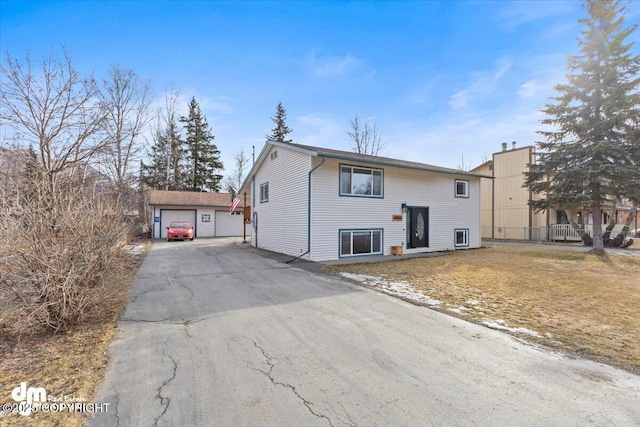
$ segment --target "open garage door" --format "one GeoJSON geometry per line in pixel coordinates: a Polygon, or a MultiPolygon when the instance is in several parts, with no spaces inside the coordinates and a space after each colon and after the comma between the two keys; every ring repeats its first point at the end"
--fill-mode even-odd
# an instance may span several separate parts
{"type": "MultiPolygon", "coordinates": [[[[176,210],[162,209],[160,215],[160,235],[162,239],[167,237],[166,231],[167,232],[166,228],[172,221],[179,220],[184,220],[189,221],[196,228],[196,210],[176,210]]],[[[197,227],[195,230],[197,237],[197,227]]]]}
{"type": "Polygon", "coordinates": [[[243,236],[243,230],[244,224],[242,211],[236,211],[233,215],[229,215],[229,211],[215,211],[215,233],[216,237],[243,236]]]}

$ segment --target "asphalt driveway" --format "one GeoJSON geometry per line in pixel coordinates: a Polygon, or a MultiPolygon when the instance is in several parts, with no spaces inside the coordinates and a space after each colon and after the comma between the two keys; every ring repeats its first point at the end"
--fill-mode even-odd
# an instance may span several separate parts
{"type": "Polygon", "coordinates": [[[252,250],[228,240],[203,239],[192,242],[154,242],[132,286],[129,304],[119,325],[118,337],[111,347],[112,361],[95,402],[111,402],[109,410],[90,421],[90,426],[370,426],[378,425],[445,426],[530,426],[637,425],[640,419],[640,377],[605,365],[569,357],[543,347],[531,345],[514,337],[347,283],[332,277],[319,275],[259,256],[252,250]]]}

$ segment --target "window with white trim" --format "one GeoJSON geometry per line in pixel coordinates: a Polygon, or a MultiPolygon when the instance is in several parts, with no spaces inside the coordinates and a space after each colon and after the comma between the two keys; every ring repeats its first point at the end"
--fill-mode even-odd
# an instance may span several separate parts
{"type": "Polygon", "coordinates": [[[456,179],[455,182],[455,197],[466,198],[470,197],[469,196],[469,181],[465,180],[460,180],[456,179]]]}
{"type": "Polygon", "coordinates": [[[455,247],[464,247],[469,246],[469,229],[456,229],[455,232],[455,247]]]}
{"type": "Polygon", "coordinates": [[[371,254],[382,254],[382,230],[378,229],[379,230],[340,230],[340,256],[351,256],[371,254]]]}
{"type": "Polygon", "coordinates": [[[260,185],[260,203],[268,202],[269,198],[269,184],[268,182],[260,185]]]}
{"type": "Polygon", "coordinates": [[[356,166],[340,165],[340,195],[366,197],[383,197],[383,170],[356,166]]]}

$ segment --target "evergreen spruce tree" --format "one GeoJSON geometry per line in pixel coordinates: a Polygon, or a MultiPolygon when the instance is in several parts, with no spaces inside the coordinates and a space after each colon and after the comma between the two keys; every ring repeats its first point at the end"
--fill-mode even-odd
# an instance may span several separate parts
{"type": "Polygon", "coordinates": [[[185,151],[183,147],[184,143],[180,137],[177,125],[174,120],[169,119],[167,126],[164,130],[158,129],[154,138],[155,141],[149,154],[150,161],[149,165],[143,163],[142,170],[143,182],[148,186],[155,189],[166,190],[186,190],[184,164],[184,157],[185,151]]]}
{"type": "Polygon", "coordinates": [[[270,135],[266,135],[267,142],[290,142],[292,141],[287,139],[287,135],[293,131],[286,124],[286,111],[283,106],[281,101],[279,102],[276,109],[276,115],[270,118],[276,125],[276,127],[272,129],[272,133],[270,135]]]}
{"type": "Polygon", "coordinates": [[[214,136],[211,132],[210,127],[202,113],[199,105],[194,97],[189,104],[189,111],[188,116],[179,118],[184,125],[186,136],[185,142],[186,146],[187,175],[186,180],[188,189],[192,191],[211,191],[216,192],[220,191],[220,183],[223,177],[216,172],[224,167],[220,159],[220,153],[216,146],[213,142],[214,136]]]}
{"type": "MultiPolygon", "coordinates": [[[[640,189],[640,136],[638,125],[640,101],[639,86],[640,57],[631,53],[632,43],[625,41],[638,25],[626,26],[624,16],[627,9],[616,0],[587,0],[583,6],[588,16],[579,21],[583,26],[578,40],[579,54],[568,57],[567,83],[555,85],[558,96],[552,98],[555,103],[549,103],[543,111],[548,117],[541,122],[554,130],[539,132],[546,140],[538,143],[539,159],[526,174],[525,185],[542,197],[529,203],[538,210],[556,208],[565,210],[571,219],[579,209],[591,209],[593,222],[593,253],[604,254],[601,208],[612,205],[617,197],[629,197],[638,202],[640,189]]],[[[583,240],[588,244],[590,239],[587,235],[583,240]]]]}

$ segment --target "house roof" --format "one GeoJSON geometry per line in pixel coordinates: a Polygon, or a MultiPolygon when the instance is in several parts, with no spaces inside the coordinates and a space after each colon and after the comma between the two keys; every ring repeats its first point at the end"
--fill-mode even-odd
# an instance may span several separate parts
{"type": "Polygon", "coordinates": [[[459,175],[483,178],[492,178],[491,176],[460,170],[448,168],[422,163],[398,159],[357,153],[346,151],[325,148],[305,145],[289,142],[268,142],[263,149],[248,175],[246,180],[242,187],[244,188],[264,159],[265,154],[269,145],[285,148],[304,153],[316,157],[323,157],[341,160],[368,163],[381,166],[386,166],[425,171],[459,175]]]}
{"type": "Polygon", "coordinates": [[[288,147],[295,147],[301,150],[307,151],[310,155],[345,160],[359,161],[388,166],[413,169],[452,174],[474,176],[480,176],[479,174],[471,173],[466,171],[448,168],[422,163],[398,159],[357,153],[345,151],[304,145],[292,143],[279,144],[278,142],[273,144],[288,147]]]}
{"type": "MultiPolygon", "coordinates": [[[[210,193],[204,192],[174,191],[150,190],[149,195],[149,205],[155,205],[178,206],[204,206],[227,207],[231,206],[231,193],[210,193]]],[[[239,206],[243,206],[242,201],[239,206]]]]}
{"type": "Polygon", "coordinates": [[[493,160],[489,160],[479,165],[478,166],[471,169],[469,170],[472,172],[482,168],[488,165],[492,165],[493,164],[493,160]]]}

